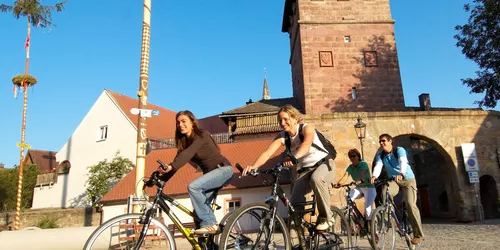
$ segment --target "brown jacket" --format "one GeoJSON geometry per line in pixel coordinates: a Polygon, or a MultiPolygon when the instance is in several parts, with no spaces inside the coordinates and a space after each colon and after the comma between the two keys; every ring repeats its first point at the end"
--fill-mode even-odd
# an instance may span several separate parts
{"type": "Polygon", "coordinates": [[[192,144],[185,149],[177,153],[176,157],[170,165],[172,166],[174,170],[177,170],[183,166],[189,161],[191,161],[195,163],[202,169],[203,173],[207,173],[211,171],[216,168],[220,165],[224,166],[231,165],[230,161],[220,153],[218,148],[214,141],[210,135],[207,131],[203,131],[201,136],[197,135],[194,136],[192,144]]]}

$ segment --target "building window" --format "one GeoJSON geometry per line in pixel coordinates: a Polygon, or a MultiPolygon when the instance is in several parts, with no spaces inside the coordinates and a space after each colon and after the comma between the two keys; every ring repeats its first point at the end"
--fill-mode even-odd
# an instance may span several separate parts
{"type": "Polygon", "coordinates": [[[226,203],[226,213],[229,213],[237,209],[241,206],[241,198],[233,198],[229,200],[226,200],[225,205],[226,203]]]}
{"type": "Polygon", "coordinates": [[[355,100],[357,99],[357,91],[356,87],[352,87],[352,99],[355,100]]]}
{"type": "Polygon", "coordinates": [[[351,41],[351,37],[349,36],[344,36],[344,42],[346,43],[350,43],[351,41]]]}
{"type": "Polygon", "coordinates": [[[98,128],[97,141],[103,141],[107,139],[108,133],[108,127],[107,125],[105,126],[101,126],[98,128]]]}
{"type": "Polygon", "coordinates": [[[59,167],[58,173],[61,174],[68,174],[70,171],[71,165],[69,161],[66,160],[62,162],[59,167]]]}

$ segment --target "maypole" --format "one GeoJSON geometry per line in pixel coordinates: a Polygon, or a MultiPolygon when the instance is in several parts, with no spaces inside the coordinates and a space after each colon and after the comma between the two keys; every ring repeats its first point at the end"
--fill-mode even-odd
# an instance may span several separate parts
{"type": "MultiPolygon", "coordinates": [[[[23,89],[24,94],[23,103],[22,123],[21,132],[21,141],[19,145],[20,149],[20,158],[18,178],[17,196],[16,205],[16,212],[14,230],[18,230],[20,226],[20,215],[22,192],[23,171],[24,163],[24,149],[29,147],[29,145],[25,144],[26,118],[27,110],[28,92],[28,88],[36,83],[36,79],[28,75],[29,69],[30,36],[31,26],[30,19],[30,15],[28,15],[27,30],[27,37],[25,47],[26,51],[25,68],[25,72],[24,76],[17,76],[13,78],[13,83],[18,86],[23,89]]],[[[17,86],[14,86],[15,89],[17,86]]]]}
{"type": "Polygon", "coordinates": [[[36,78],[28,74],[29,70],[30,46],[31,44],[30,33],[32,25],[37,27],[41,26],[43,28],[52,26],[51,12],[55,11],[59,12],[63,10],[65,2],[61,2],[51,6],[46,6],[40,5],[40,0],[16,0],[13,5],[0,4],[0,11],[12,13],[15,18],[27,17],[27,36],[24,48],[26,49],[25,69],[25,73],[13,77],[12,81],[14,85],[14,97],[17,98],[18,89],[22,89],[24,91],[21,133],[21,142],[16,145],[20,147],[20,159],[18,179],[18,184],[16,206],[16,212],[14,229],[17,230],[20,228],[20,211],[22,203],[22,188],[24,163],[23,161],[25,148],[30,148],[29,144],[25,144],[26,121],[28,94],[28,88],[37,83],[36,78]]]}
{"type": "MultiPolygon", "coordinates": [[[[150,41],[150,30],[151,8],[151,0],[144,0],[143,11],[142,41],[140,68],[140,73],[139,90],[137,94],[139,98],[138,109],[142,110],[147,108],[148,90],[148,73],[149,63],[150,41]]],[[[147,117],[140,112],[138,117],[137,144],[136,167],[136,183],[139,183],[143,179],[145,170],[146,144],[147,135],[146,122],[147,117]]],[[[143,195],[142,185],[136,185],[136,197],[142,197],[143,195]]],[[[133,212],[139,212],[139,207],[136,203],[133,207],[133,212]]]]}

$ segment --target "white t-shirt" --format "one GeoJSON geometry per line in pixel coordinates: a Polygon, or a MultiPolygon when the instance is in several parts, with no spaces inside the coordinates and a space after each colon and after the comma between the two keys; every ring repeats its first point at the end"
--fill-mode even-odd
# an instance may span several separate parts
{"type": "MultiPolygon", "coordinates": [[[[317,145],[323,149],[325,149],[325,152],[320,150],[315,147],[311,145],[309,151],[306,155],[299,159],[297,159],[299,163],[298,164],[298,168],[310,167],[314,166],[317,162],[321,160],[327,156],[326,150],[320,140],[316,132],[314,134],[313,144],[317,145]]],[[[290,140],[291,144],[290,147],[291,153],[295,155],[301,143],[299,135],[299,128],[300,124],[297,124],[297,130],[295,136],[290,136],[290,140]]],[[[280,131],[282,145],[286,146],[285,143],[285,131],[280,131]]],[[[307,125],[308,124],[304,124],[302,130],[302,134],[304,134],[304,130],[307,125]]]]}

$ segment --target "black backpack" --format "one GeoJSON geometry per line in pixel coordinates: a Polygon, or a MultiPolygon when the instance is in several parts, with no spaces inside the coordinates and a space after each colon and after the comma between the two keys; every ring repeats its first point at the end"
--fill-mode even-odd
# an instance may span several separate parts
{"type": "MultiPolygon", "coordinates": [[[[324,149],[318,145],[317,145],[313,143],[312,146],[319,150],[324,152],[328,154],[328,155],[325,160],[330,159],[334,160],[336,157],[337,153],[334,146],[333,146],[329,140],[324,137],[318,130],[315,130],[316,134],[317,134],[320,141],[323,145],[324,149]]],[[[290,151],[291,143],[291,139],[289,134],[285,131],[285,143],[286,149],[289,153],[290,151]]],[[[304,136],[302,132],[303,126],[305,124],[299,124],[299,132],[298,130],[300,141],[302,142],[304,138],[304,136]]]]}

